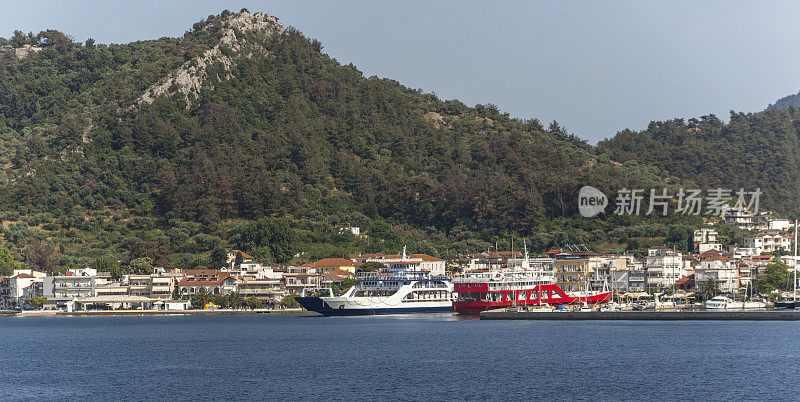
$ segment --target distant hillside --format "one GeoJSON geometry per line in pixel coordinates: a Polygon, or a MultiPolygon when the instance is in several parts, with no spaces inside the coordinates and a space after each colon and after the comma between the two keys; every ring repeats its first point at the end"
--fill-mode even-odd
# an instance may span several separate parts
{"type": "Polygon", "coordinates": [[[800,107],[800,92],[796,93],[798,94],[789,95],[778,100],[773,104],[768,105],[766,109],[767,111],[774,110],[778,110],[786,108],[790,106],[800,107]]]}
{"type": "MultiPolygon", "coordinates": [[[[658,184],[661,179],[647,168],[621,166],[553,123],[546,128],[538,122],[513,119],[492,105],[469,107],[456,100],[445,101],[390,80],[365,76],[352,65],[342,65],[322,51],[322,44],[264,14],[244,12],[215,15],[194,25],[184,36],[118,45],[75,43],[57,30],[0,39],[5,56],[0,55],[0,202],[5,241],[17,257],[33,265],[62,266],[121,262],[150,257],[155,263],[183,267],[213,265],[220,248],[238,246],[266,261],[286,262],[294,250],[305,257],[340,256],[359,251],[395,251],[407,243],[413,251],[439,255],[481,249],[509,239],[509,232],[532,237],[533,247],[541,249],[566,242],[612,244],[624,240],[625,234],[608,235],[619,222],[570,220],[576,215],[576,190],[586,183],[605,189],[658,184]],[[369,237],[340,236],[338,226],[362,226],[369,237]],[[265,244],[288,241],[280,252],[265,244]],[[290,232],[294,235],[275,241],[274,232],[290,232]],[[50,261],[36,261],[42,253],[53,256],[50,261]]],[[[669,235],[670,229],[660,222],[651,235],[669,235]]]]}
{"type": "Polygon", "coordinates": [[[728,125],[712,115],[686,121],[682,119],[651,123],[646,130],[638,132],[626,130],[598,144],[596,152],[619,162],[650,165],[658,169],[662,175],[674,175],[687,185],[693,184],[705,189],[720,187],[730,189],[744,188],[750,192],[760,187],[764,193],[761,199],[761,207],[778,211],[793,216],[800,214],[800,200],[797,196],[800,191],[800,111],[796,107],[748,114],[732,113],[728,125]]]}

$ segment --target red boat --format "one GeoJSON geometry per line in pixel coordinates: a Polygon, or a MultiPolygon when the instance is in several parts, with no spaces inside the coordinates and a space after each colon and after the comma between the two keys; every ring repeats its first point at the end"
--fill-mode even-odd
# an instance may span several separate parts
{"type": "Polygon", "coordinates": [[[538,269],[522,269],[473,272],[454,278],[454,292],[458,292],[458,299],[453,302],[454,310],[460,313],[477,313],[481,311],[505,307],[520,306],[554,305],[577,304],[597,304],[607,302],[611,299],[611,292],[584,291],[568,294],[555,284],[551,273],[538,269]]]}

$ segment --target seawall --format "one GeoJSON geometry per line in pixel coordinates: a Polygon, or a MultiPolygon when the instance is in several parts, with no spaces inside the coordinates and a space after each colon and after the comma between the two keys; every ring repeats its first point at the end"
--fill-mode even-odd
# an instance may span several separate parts
{"type": "MultiPolygon", "coordinates": [[[[8,314],[8,316],[27,317],[56,316],[175,316],[198,315],[246,315],[261,314],[274,315],[278,314],[295,315],[309,315],[314,314],[301,309],[294,309],[272,310],[267,309],[245,310],[230,310],[226,309],[210,310],[201,310],[103,310],[81,311],[68,312],[51,310],[43,310],[16,312],[8,314]]],[[[5,315],[0,312],[0,316],[5,315]]]]}
{"type": "Polygon", "coordinates": [[[603,312],[522,312],[488,311],[480,313],[480,320],[563,320],[567,321],[582,320],[636,320],[659,321],[681,321],[688,320],[711,321],[796,321],[800,320],[800,311],[789,310],[781,311],[739,311],[725,310],[723,311],[625,311],[603,312]]]}

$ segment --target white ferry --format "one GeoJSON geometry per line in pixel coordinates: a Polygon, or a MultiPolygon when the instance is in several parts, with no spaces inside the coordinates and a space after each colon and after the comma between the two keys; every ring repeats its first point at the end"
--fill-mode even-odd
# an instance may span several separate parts
{"type": "Polygon", "coordinates": [[[429,271],[422,269],[422,261],[407,258],[404,251],[402,258],[383,262],[388,267],[376,272],[364,272],[357,275],[358,284],[350,288],[342,296],[334,296],[331,288],[325,288],[329,296],[306,296],[306,291],[296,299],[301,306],[307,310],[317,312],[326,316],[343,315],[366,315],[435,312],[453,312],[453,302],[456,298],[452,283],[448,277],[431,276],[429,271]]]}

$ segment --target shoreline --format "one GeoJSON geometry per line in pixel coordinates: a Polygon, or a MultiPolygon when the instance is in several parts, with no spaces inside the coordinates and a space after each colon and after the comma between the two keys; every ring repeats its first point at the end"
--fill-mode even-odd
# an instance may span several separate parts
{"type": "Polygon", "coordinates": [[[519,312],[497,311],[485,311],[480,313],[480,320],[538,320],[561,321],[582,321],[603,320],[612,321],[623,320],[646,321],[800,321],[800,311],[788,310],[770,310],[748,311],[726,310],[722,311],[619,311],[597,312],[519,312]]]}
{"type": "Polygon", "coordinates": [[[46,310],[24,311],[20,312],[12,311],[0,311],[0,317],[42,317],[65,316],[173,316],[200,315],[255,315],[259,314],[276,315],[316,315],[312,312],[301,309],[269,310],[265,309],[247,310],[238,310],[220,309],[218,310],[104,310],[68,312],[51,310],[46,310]]]}

